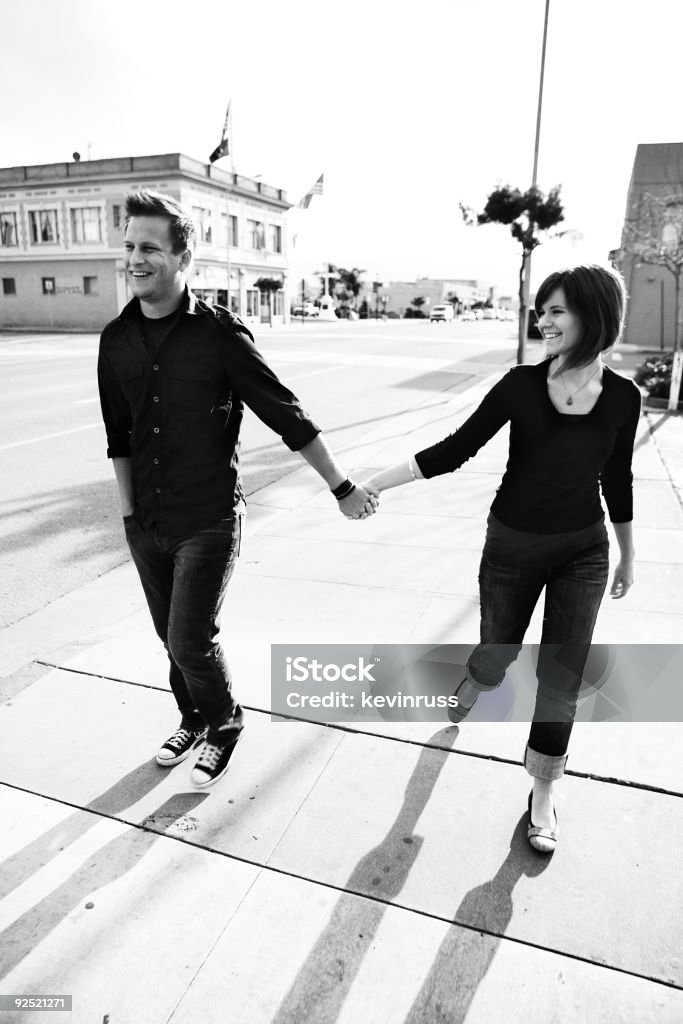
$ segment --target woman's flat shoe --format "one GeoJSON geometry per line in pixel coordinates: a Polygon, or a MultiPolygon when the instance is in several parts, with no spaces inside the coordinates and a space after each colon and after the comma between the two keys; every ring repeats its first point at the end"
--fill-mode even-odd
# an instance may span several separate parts
{"type": "Polygon", "coordinates": [[[528,804],[528,813],[529,817],[528,834],[528,838],[531,846],[540,853],[552,853],[556,849],[559,832],[559,826],[556,809],[554,807],[555,824],[554,828],[544,828],[533,825],[531,814],[533,791],[529,793],[528,804]]]}
{"type": "Polygon", "coordinates": [[[466,676],[461,682],[454,692],[453,696],[457,697],[458,703],[454,706],[449,705],[447,711],[449,720],[455,724],[459,724],[466,718],[476,702],[478,698],[480,691],[473,686],[466,676]]]}

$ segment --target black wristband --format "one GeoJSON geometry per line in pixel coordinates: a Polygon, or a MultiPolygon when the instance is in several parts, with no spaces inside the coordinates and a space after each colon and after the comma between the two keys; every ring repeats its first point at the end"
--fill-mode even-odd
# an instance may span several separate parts
{"type": "Polygon", "coordinates": [[[338,501],[342,500],[351,494],[355,489],[356,485],[348,478],[335,488],[331,488],[331,492],[338,501]]]}

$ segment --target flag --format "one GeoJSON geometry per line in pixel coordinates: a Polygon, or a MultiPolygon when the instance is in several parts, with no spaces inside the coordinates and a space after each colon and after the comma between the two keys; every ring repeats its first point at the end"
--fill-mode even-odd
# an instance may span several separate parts
{"type": "Polygon", "coordinates": [[[219,144],[210,155],[209,162],[213,163],[224,156],[230,154],[231,150],[231,99],[228,104],[221,140],[219,144]]]}
{"type": "Polygon", "coordinates": [[[298,204],[298,208],[307,209],[314,195],[323,195],[323,182],[324,174],[321,174],[315,183],[307,193],[306,193],[298,204]]]}

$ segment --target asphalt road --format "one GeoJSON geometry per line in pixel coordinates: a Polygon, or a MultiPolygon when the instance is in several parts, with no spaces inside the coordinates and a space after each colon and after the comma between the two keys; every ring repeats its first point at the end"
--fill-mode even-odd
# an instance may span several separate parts
{"type": "MultiPolygon", "coordinates": [[[[0,519],[0,629],[127,560],[112,468],[106,456],[95,381],[96,335],[35,335],[0,335],[0,485],[2,512],[0,519]]],[[[436,393],[463,389],[515,361],[515,324],[493,322],[438,324],[416,321],[360,322],[331,324],[301,323],[286,328],[256,331],[257,344],[282,380],[293,389],[346,467],[362,462],[363,437],[382,419],[393,418],[400,432],[402,415],[436,393]]],[[[247,496],[301,466],[300,459],[248,411],[242,434],[243,475],[247,496]]],[[[444,424],[444,435],[458,424],[444,424]]]]}

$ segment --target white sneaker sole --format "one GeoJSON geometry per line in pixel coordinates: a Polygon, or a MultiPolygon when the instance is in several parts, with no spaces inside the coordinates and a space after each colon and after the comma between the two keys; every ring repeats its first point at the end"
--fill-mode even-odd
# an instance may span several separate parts
{"type": "MultiPolygon", "coordinates": [[[[204,735],[196,740],[194,744],[190,747],[182,754],[173,756],[170,758],[164,758],[160,756],[160,751],[156,756],[156,762],[163,767],[171,767],[183,762],[185,760],[195,751],[197,747],[204,743],[206,736],[204,735]]],[[[162,747],[161,749],[166,749],[162,747]]]]}
{"type": "Polygon", "coordinates": [[[219,781],[227,772],[231,765],[234,752],[242,733],[240,731],[232,746],[230,757],[227,763],[218,775],[210,778],[203,770],[196,767],[192,770],[190,780],[193,786],[198,789],[207,789],[219,781]],[[198,773],[201,777],[198,779],[194,773],[198,773]]]}

